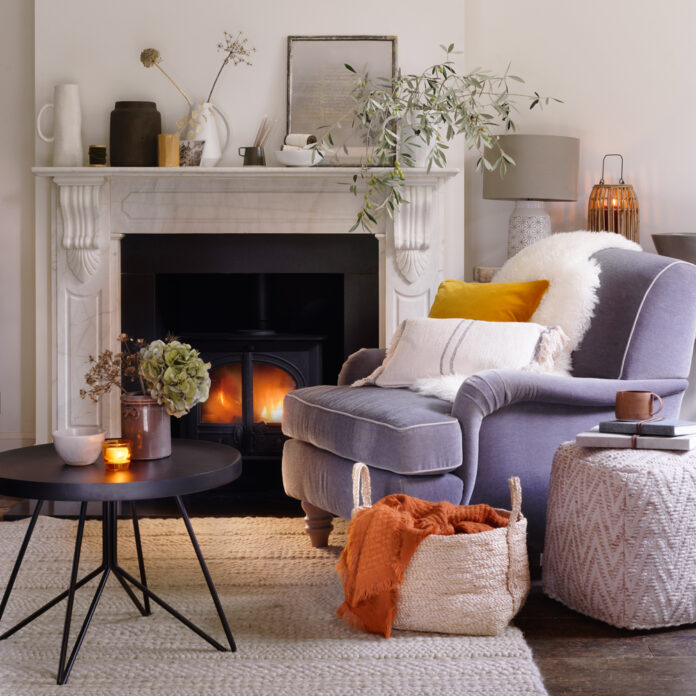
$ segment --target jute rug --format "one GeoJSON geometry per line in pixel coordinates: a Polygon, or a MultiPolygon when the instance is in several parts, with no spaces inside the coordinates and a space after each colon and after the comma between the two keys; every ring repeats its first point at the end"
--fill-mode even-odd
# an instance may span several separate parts
{"type": "MultiPolygon", "coordinates": [[[[238,645],[237,653],[219,653],[156,605],[150,617],[140,617],[115,579],[111,577],[66,687],[54,685],[65,609],[64,601],[0,645],[0,695],[35,696],[46,694],[105,696],[255,696],[452,695],[493,696],[546,694],[529,649],[519,630],[511,627],[495,638],[474,638],[397,631],[391,639],[365,634],[345,625],[334,613],[342,599],[342,588],[333,569],[346,535],[344,522],[332,537],[332,548],[313,550],[304,532],[302,519],[250,518],[199,518],[192,521],[238,645]]],[[[182,521],[178,520],[145,520],[140,523],[149,585],[166,600],[216,638],[225,639],[182,521]]],[[[77,522],[40,517],[2,624],[7,628],[67,587],[77,522]]],[[[4,587],[28,522],[0,522],[0,589],[4,587]]],[[[98,564],[102,548],[99,522],[87,522],[81,567],[86,573],[98,564]]],[[[119,522],[119,558],[124,568],[138,575],[131,527],[127,521],[119,522]]],[[[78,592],[71,636],[78,631],[93,592],[94,581],[78,592]]]]}

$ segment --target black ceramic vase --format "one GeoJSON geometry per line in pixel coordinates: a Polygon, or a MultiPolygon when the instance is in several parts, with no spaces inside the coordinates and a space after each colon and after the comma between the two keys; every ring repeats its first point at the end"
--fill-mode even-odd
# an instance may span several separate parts
{"type": "Polygon", "coordinates": [[[120,101],[115,103],[115,109],[111,112],[110,127],[110,150],[111,166],[158,166],[157,137],[161,132],[161,117],[154,102],[130,101],[120,101]]]}

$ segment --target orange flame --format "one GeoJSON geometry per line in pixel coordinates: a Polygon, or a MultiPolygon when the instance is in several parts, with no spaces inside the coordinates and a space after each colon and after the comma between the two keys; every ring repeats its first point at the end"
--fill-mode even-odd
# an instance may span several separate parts
{"type": "MultiPolygon", "coordinates": [[[[201,423],[237,423],[242,421],[242,382],[241,363],[230,363],[211,371],[211,385],[209,399],[201,405],[201,423]]],[[[297,388],[295,380],[283,368],[263,363],[254,363],[252,375],[253,383],[253,422],[280,423],[282,419],[284,398],[287,393],[297,388]]]]}
{"type": "Polygon", "coordinates": [[[254,422],[281,423],[283,411],[283,402],[285,395],[297,387],[295,380],[284,370],[276,366],[259,363],[253,363],[253,384],[254,422]]]}
{"type": "Polygon", "coordinates": [[[242,422],[242,394],[241,363],[231,363],[215,369],[211,371],[211,385],[209,397],[201,406],[201,423],[229,423],[242,422]]]}

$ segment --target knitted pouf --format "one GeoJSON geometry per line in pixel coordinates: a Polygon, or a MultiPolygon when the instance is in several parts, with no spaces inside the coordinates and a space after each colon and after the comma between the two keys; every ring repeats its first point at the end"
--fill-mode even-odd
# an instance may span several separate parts
{"type": "Polygon", "coordinates": [[[556,451],[550,480],[545,545],[543,557],[543,587],[546,594],[574,610],[616,626],[630,629],[663,627],[696,622],[696,451],[681,453],[665,451],[585,448],[566,442],[556,451]]]}

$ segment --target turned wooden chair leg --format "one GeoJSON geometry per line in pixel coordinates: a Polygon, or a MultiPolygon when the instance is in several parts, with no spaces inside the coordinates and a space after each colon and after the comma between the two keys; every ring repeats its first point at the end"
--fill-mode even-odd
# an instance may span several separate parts
{"type": "Polygon", "coordinates": [[[306,514],[305,519],[306,524],[305,529],[309,536],[313,547],[320,548],[328,546],[328,541],[330,533],[333,529],[332,520],[333,515],[307,502],[302,501],[301,505],[306,514]]]}

